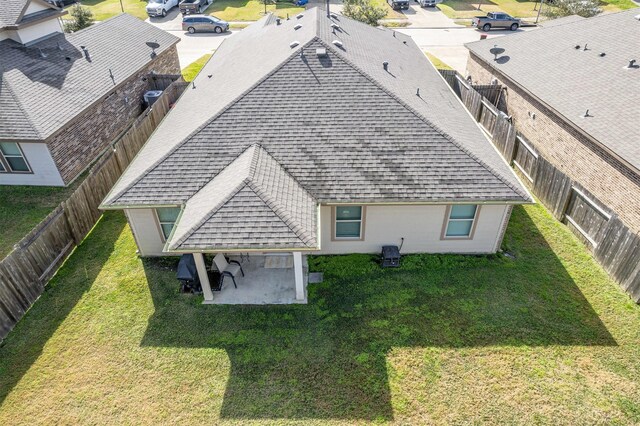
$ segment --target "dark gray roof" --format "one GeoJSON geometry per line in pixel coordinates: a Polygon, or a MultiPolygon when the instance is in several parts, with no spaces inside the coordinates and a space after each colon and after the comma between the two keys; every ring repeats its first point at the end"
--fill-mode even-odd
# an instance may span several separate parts
{"type": "Polygon", "coordinates": [[[229,249],[269,249],[318,248],[317,229],[317,201],[303,188],[261,147],[253,145],[234,160],[206,185],[187,201],[178,223],[167,245],[170,250],[198,250],[224,248],[229,249]]]}
{"type": "Polygon", "coordinates": [[[503,201],[530,202],[530,196],[437,72],[409,37],[386,29],[379,29],[342,17],[332,21],[316,9],[278,25],[267,17],[226,40],[196,79],[194,88],[189,88],[158,128],[103,203],[104,207],[184,204],[250,145],[259,144],[304,188],[319,202],[503,201]],[[317,57],[316,49],[326,49],[327,57],[317,57]],[[383,69],[383,61],[389,62],[388,72],[383,69]],[[336,46],[332,40],[340,40],[343,46],[336,46]],[[339,26],[334,33],[331,23],[339,26]]]}
{"type": "Polygon", "coordinates": [[[15,25],[19,20],[23,12],[27,5],[29,0],[3,0],[0,9],[0,29],[10,26],[15,25]]]}
{"type": "Polygon", "coordinates": [[[62,10],[54,6],[43,0],[3,0],[0,4],[0,30],[4,28],[14,28],[20,24],[29,22],[29,21],[47,16],[56,16],[64,13],[62,10]],[[36,1],[44,6],[47,6],[50,10],[42,11],[25,16],[24,13],[31,1],[36,1]]]}
{"type": "Polygon", "coordinates": [[[640,68],[627,68],[629,61],[635,58],[640,65],[640,21],[637,17],[640,13],[640,8],[622,12],[602,15],[587,19],[569,20],[537,30],[512,35],[495,40],[487,40],[467,44],[468,49],[488,64],[531,93],[554,110],[568,122],[581,129],[613,153],[636,169],[640,171],[640,103],[637,99],[640,88],[640,68]],[[495,45],[506,50],[503,54],[509,60],[496,62],[489,50],[495,45]],[[588,108],[590,117],[582,117],[588,108]]]}
{"type": "Polygon", "coordinates": [[[149,41],[157,41],[161,47],[155,51],[159,54],[175,44],[180,39],[129,15],[123,14],[72,34],[60,34],[26,47],[12,40],[0,41],[0,101],[4,107],[0,109],[0,122],[7,125],[0,125],[0,139],[43,140],[54,133],[92,104],[114,89],[114,82],[110,76],[110,69],[117,84],[129,78],[151,61],[151,50],[145,43],[149,41]],[[87,61],[80,46],[86,46],[92,61],[87,61]]]}

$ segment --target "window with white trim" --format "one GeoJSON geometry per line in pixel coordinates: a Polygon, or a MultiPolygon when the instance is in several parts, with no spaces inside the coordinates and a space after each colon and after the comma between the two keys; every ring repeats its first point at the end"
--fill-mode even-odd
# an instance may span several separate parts
{"type": "Polygon", "coordinates": [[[444,235],[445,238],[470,238],[477,215],[478,209],[478,205],[452,205],[449,210],[449,215],[444,235]]]}
{"type": "Polygon", "coordinates": [[[167,240],[170,235],[173,228],[180,212],[180,208],[176,207],[169,207],[165,208],[156,208],[156,213],[159,225],[163,236],[165,241],[167,240]]]}
{"type": "Polygon", "coordinates": [[[0,172],[10,171],[9,172],[27,173],[31,172],[29,166],[21,149],[17,143],[9,142],[0,142],[0,172]]]}
{"type": "Polygon", "coordinates": [[[335,239],[362,239],[363,206],[335,206],[335,239]]]}

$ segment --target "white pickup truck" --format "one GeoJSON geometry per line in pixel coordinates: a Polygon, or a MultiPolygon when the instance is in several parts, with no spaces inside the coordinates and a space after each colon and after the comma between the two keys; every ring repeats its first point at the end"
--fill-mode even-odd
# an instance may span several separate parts
{"type": "Polygon", "coordinates": [[[149,1],[146,7],[146,11],[149,17],[159,17],[157,16],[165,17],[169,11],[174,7],[178,5],[179,1],[177,0],[149,0],[149,1]]]}

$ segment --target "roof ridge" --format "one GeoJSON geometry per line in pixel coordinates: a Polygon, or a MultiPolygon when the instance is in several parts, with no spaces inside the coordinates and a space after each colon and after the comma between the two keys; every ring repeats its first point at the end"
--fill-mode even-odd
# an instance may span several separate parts
{"type": "Polygon", "coordinates": [[[265,191],[255,182],[255,181],[251,181],[247,184],[259,198],[271,209],[274,214],[280,218],[283,222],[298,238],[301,242],[308,246],[310,238],[304,235],[304,228],[297,220],[287,213],[287,209],[286,209],[265,191]]]}
{"type": "Polygon", "coordinates": [[[495,177],[500,181],[519,195],[529,200],[529,195],[522,193],[510,183],[494,169],[456,141],[446,132],[414,108],[409,105],[401,99],[394,93],[388,89],[367,72],[363,70],[347,58],[343,56],[327,43],[322,40],[321,38],[317,37],[319,42],[334,53],[342,60],[353,68],[384,92],[395,100],[439,133],[446,139],[457,147],[480,165],[486,169],[495,177]]]}
{"type": "Polygon", "coordinates": [[[11,87],[8,79],[2,79],[2,82],[4,82],[4,87],[6,87],[10,95],[14,100],[16,105],[27,119],[28,124],[30,128],[36,135],[38,139],[42,139],[41,133],[34,127],[30,116],[27,112],[11,87]]]}
{"type": "MultiPolygon", "coordinates": [[[[282,212],[286,213],[287,209],[283,206],[267,192],[261,188],[259,184],[252,179],[249,184],[259,198],[260,197],[267,205],[301,240],[303,242],[308,245],[309,238],[303,235],[304,227],[299,223],[297,219],[288,214],[283,215],[278,212],[282,212]],[[278,206],[278,209],[273,208],[278,206]]],[[[316,202],[318,201],[309,193],[307,189],[300,184],[268,151],[259,145],[257,145],[256,153],[264,152],[269,159],[274,162],[277,167],[290,179],[302,189],[306,195],[316,202]]],[[[256,154],[256,161],[258,156],[256,154]]]]}
{"type": "MultiPolygon", "coordinates": [[[[190,140],[197,134],[218,118],[255,89],[270,77],[278,71],[294,57],[298,55],[298,51],[312,43],[317,36],[314,36],[311,40],[300,47],[300,49],[295,49],[292,54],[287,57],[280,63],[247,89],[231,101],[219,111],[189,134],[178,144],[149,167],[134,181],[121,190],[115,197],[111,197],[113,201],[109,204],[113,204],[132,187],[142,180],[146,175],[157,168],[161,164],[171,155],[190,140]]],[[[154,131],[147,141],[153,136],[154,131]]],[[[161,127],[159,125],[156,130],[161,127]]]]}
{"type": "MultiPolygon", "coordinates": [[[[187,239],[219,210],[235,196],[239,192],[249,184],[249,176],[245,176],[235,187],[230,190],[226,197],[225,197],[215,205],[211,207],[211,210],[203,216],[203,218],[190,227],[188,231],[179,239],[171,244],[171,248],[181,245],[187,239]]],[[[238,155],[223,168],[221,172],[204,185],[185,202],[185,206],[190,200],[209,184],[224,170],[230,166],[249,150],[256,147],[256,143],[247,148],[238,155]]],[[[250,174],[256,160],[257,149],[253,153],[247,154],[252,156],[250,165],[247,173],[250,174]]]]}

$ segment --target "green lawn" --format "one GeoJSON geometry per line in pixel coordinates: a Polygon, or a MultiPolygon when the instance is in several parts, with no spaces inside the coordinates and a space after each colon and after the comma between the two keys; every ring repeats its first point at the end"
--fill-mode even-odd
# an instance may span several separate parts
{"type": "MultiPolygon", "coordinates": [[[[264,17],[264,4],[256,0],[215,0],[204,12],[210,15],[214,15],[219,18],[228,21],[254,21],[264,17]]],[[[288,15],[292,17],[304,10],[304,7],[295,7],[291,1],[280,1],[275,4],[267,5],[267,12],[273,12],[284,19],[288,15]]]]}
{"type": "Polygon", "coordinates": [[[439,59],[439,58],[435,56],[430,53],[425,51],[425,54],[435,67],[435,68],[439,69],[448,70],[453,70],[453,68],[439,59]]]}
{"type": "MultiPolygon", "coordinates": [[[[483,15],[489,12],[502,11],[516,17],[525,18],[534,18],[537,14],[538,1],[504,0],[488,0],[480,2],[481,6],[481,10],[477,10],[479,2],[466,0],[445,0],[438,6],[444,14],[453,19],[463,19],[483,15]]],[[[630,0],[603,0],[601,4],[604,11],[613,12],[638,7],[630,0]]],[[[540,17],[544,20],[544,14],[540,17]]],[[[545,5],[544,10],[549,6],[545,5]]]]}
{"type": "Polygon", "coordinates": [[[310,268],[325,273],[325,283],[309,287],[309,305],[266,307],[200,305],[201,298],[178,294],[174,274],[175,260],[136,258],[133,238],[121,212],[108,212],[58,273],[45,292],[0,348],[0,424],[352,424],[356,423],[441,424],[480,423],[507,424],[638,424],[640,420],[640,309],[612,282],[567,229],[555,221],[540,205],[516,207],[503,245],[515,258],[503,256],[406,255],[401,268],[380,270],[375,256],[361,255],[310,258],[310,268]]]}
{"type": "Polygon", "coordinates": [[[89,7],[88,8],[93,12],[95,20],[100,21],[107,19],[118,14],[122,13],[121,2],[125,12],[144,20],[147,18],[146,9],[147,1],[145,0],[80,0],[81,5],[89,7]]]}
{"type": "Polygon", "coordinates": [[[181,73],[185,81],[189,82],[193,81],[202,68],[207,62],[211,58],[212,54],[205,54],[197,60],[192,63],[183,69],[181,73]]]}
{"type": "Polygon", "coordinates": [[[0,260],[6,256],[12,249],[15,243],[21,240],[24,236],[47,216],[52,210],[72,194],[83,179],[79,177],[74,184],[67,188],[61,187],[8,186],[0,186],[0,221],[6,225],[0,228],[0,260]]]}

